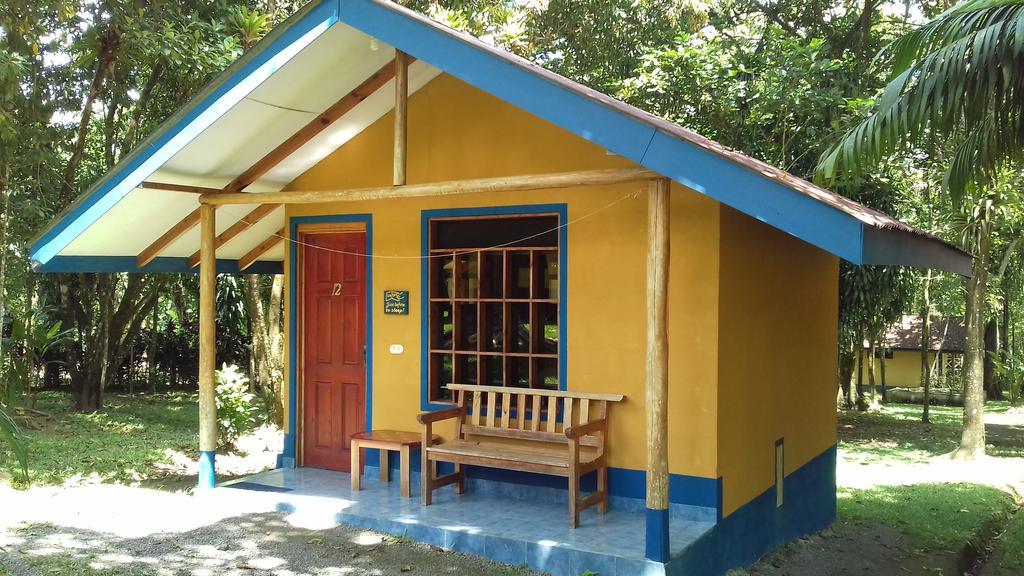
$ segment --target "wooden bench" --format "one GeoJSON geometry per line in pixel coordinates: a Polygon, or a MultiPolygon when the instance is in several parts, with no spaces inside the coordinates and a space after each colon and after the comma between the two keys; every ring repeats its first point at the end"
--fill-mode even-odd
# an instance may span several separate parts
{"type": "Polygon", "coordinates": [[[464,464],[555,475],[568,478],[570,526],[578,527],[580,511],[596,504],[601,514],[607,510],[607,444],[609,403],[623,401],[624,395],[451,384],[447,386],[456,395],[456,407],[434,412],[422,413],[417,417],[422,425],[422,504],[431,505],[433,490],[454,483],[458,494],[464,491],[464,464]],[[434,423],[455,418],[455,435],[453,439],[432,445],[434,423]],[[582,497],[580,493],[580,477],[590,472],[597,472],[597,491],[582,497]],[[456,466],[453,473],[438,478],[435,462],[450,462],[456,466]]]}

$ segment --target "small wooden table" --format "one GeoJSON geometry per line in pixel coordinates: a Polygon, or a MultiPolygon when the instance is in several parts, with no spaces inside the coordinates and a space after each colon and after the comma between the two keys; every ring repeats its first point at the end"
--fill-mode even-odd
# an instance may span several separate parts
{"type": "MultiPolygon", "coordinates": [[[[421,434],[417,432],[412,432],[389,430],[374,430],[366,432],[357,433],[351,436],[351,491],[357,491],[361,490],[360,481],[361,474],[360,459],[360,448],[377,448],[380,452],[380,474],[382,482],[389,482],[388,452],[394,450],[400,452],[400,462],[401,496],[410,497],[410,449],[421,447],[421,434]]],[[[441,438],[437,435],[432,435],[432,443],[436,443],[441,438]]]]}

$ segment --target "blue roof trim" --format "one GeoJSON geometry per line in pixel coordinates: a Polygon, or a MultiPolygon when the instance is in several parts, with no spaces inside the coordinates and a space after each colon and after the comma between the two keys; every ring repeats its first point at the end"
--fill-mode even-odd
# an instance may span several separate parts
{"type": "Polygon", "coordinates": [[[662,132],[651,125],[557,84],[522,66],[518,66],[454,35],[375,0],[341,0],[340,21],[387,43],[515,106],[670,178],[697,191],[855,264],[863,263],[861,242],[863,222],[852,216],[791,189],[705,149],[662,132]]]}
{"type": "MultiPolygon", "coordinates": [[[[56,256],[40,266],[36,271],[46,273],[77,273],[81,272],[100,273],[172,273],[195,274],[200,268],[190,266],[188,257],[158,257],[144,267],[138,268],[136,256],[56,256]]],[[[257,261],[240,273],[237,260],[217,259],[217,273],[228,274],[283,274],[283,266],[282,262],[266,261],[257,261]]]]}
{"type": "Polygon", "coordinates": [[[322,0],[310,4],[291,21],[279,27],[276,34],[272,32],[245,57],[222,73],[181,112],[167,120],[156,133],[96,184],[35,240],[30,247],[30,258],[38,269],[45,270],[47,263],[156,169],[230,109],[235,104],[337,21],[338,5],[334,0],[322,0]]]}
{"type": "Polygon", "coordinates": [[[863,264],[863,255],[861,242],[863,223],[854,217],[721,157],[688,143],[658,132],[642,162],[645,166],[690,188],[855,264],[863,264]]]}

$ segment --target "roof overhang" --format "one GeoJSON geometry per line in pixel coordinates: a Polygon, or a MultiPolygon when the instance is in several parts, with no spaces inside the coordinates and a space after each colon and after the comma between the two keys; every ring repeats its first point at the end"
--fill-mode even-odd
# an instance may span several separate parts
{"type": "MultiPolygon", "coordinates": [[[[82,196],[31,244],[31,258],[38,271],[188,272],[188,257],[199,248],[199,232],[193,229],[162,250],[162,257],[139,269],[134,257],[198,206],[195,193],[158,191],[139,188],[143,180],[221,188],[342,95],[364,81],[400,50],[418,59],[410,68],[410,92],[418,89],[442,71],[594,143],[852,263],[930,267],[969,276],[972,257],[945,242],[670,123],[587,88],[385,0],[315,0],[268,35],[82,196]]],[[[247,188],[247,192],[276,191],[391,110],[393,91],[383,87],[247,188]]],[[[217,250],[224,271],[236,270],[238,260],[285,225],[282,207],[217,250]]],[[[279,271],[284,255],[283,245],[265,252],[251,271],[279,271]]],[[[218,234],[241,220],[254,205],[218,211],[218,234]]]]}

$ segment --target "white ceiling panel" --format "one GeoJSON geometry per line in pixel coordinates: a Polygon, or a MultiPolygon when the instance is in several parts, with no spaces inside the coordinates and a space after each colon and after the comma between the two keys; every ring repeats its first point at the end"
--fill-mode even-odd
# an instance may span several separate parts
{"type": "MultiPolygon", "coordinates": [[[[147,177],[148,181],[220,189],[394,59],[394,49],[343,24],[336,24],[291,59],[147,177]]],[[[148,189],[134,189],[60,253],[64,255],[136,256],[198,207],[197,194],[148,189]]],[[[394,106],[394,82],[390,81],[247,188],[251,192],[277,191],[302,174],[388,113],[394,106]]],[[[280,208],[218,249],[218,258],[238,259],[284,226],[284,208],[280,208]]],[[[199,229],[195,226],[159,255],[165,257],[188,257],[199,249],[199,229]]],[[[222,232],[254,208],[255,204],[219,207],[216,232],[222,232]]],[[[410,66],[410,92],[415,92],[441,72],[420,60],[410,66]]],[[[281,244],[259,259],[282,261],[286,248],[281,244]]]]}
{"type": "Polygon", "coordinates": [[[198,206],[197,194],[141,189],[137,189],[131,192],[62,251],[62,255],[101,256],[119,256],[136,255],[198,206]]]}

